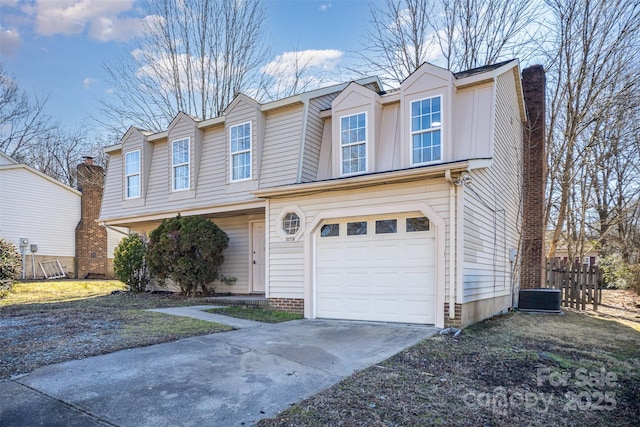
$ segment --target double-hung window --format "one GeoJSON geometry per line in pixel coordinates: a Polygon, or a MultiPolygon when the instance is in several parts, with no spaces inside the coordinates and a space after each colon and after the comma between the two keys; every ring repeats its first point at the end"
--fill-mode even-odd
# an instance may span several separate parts
{"type": "Polygon", "coordinates": [[[251,122],[231,127],[230,132],[230,146],[231,168],[231,181],[237,181],[251,178],[251,150],[252,146],[251,135],[251,122]]]}
{"type": "Polygon", "coordinates": [[[411,118],[412,164],[420,164],[434,162],[442,160],[441,140],[441,97],[438,96],[430,98],[414,101],[411,104],[411,118]]]}
{"type": "Polygon", "coordinates": [[[140,197],[140,182],[141,184],[140,175],[140,149],[135,151],[132,151],[125,154],[125,168],[126,190],[126,198],[128,199],[140,197]]]}
{"type": "Polygon", "coordinates": [[[341,117],[340,126],[341,160],[341,174],[345,175],[358,173],[367,171],[366,159],[367,131],[367,120],[366,113],[362,113],[341,117]]]}
{"type": "Polygon", "coordinates": [[[172,187],[173,191],[186,190],[190,188],[190,139],[187,138],[172,141],[172,187]]]}

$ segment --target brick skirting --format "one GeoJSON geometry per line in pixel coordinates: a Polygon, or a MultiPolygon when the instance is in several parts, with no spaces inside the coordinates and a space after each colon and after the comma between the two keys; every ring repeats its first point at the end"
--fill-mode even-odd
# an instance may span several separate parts
{"type": "Polygon", "coordinates": [[[286,298],[269,298],[269,305],[273,308],[280,310],[294,313],[303,314],[304,312],[304,299],[286,298]]]}
{"type": "Polygon", "coordinates": [[[455,304],[454,309],[455,314],[455,318],[451,319],[449,316],[449,303],[444,303],[445,311],[444,316],[445,314],[444,324],[445,328],[452,327],[460,328],[461,324],[462,316],[461,318],[462,304],[455,304]]]}

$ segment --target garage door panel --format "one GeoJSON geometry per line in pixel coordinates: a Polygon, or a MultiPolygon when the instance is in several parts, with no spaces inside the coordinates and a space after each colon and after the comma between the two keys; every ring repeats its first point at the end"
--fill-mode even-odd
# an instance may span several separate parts
{"type": "MultiPolygon", "coordinates": [[[[435,240],[433,232],[420,232],[406,233],[403,227],[398,227],[397,233],[375,234],[374,219],[367,219],[369,223],[367,235],[348,236],[344,231],[347,226],[340,225],[340,236],[325,238],[318,235],[316,242],[316,317],[327,318],[435,324],[435,240]]],[[[331,223],[343,223],[360,219],[331,220],[331,223]]],[[[405,220],[399,215],[398,224],[405,220]]],[[[390,219],[393,215],[384,217],[390,219]]]]}

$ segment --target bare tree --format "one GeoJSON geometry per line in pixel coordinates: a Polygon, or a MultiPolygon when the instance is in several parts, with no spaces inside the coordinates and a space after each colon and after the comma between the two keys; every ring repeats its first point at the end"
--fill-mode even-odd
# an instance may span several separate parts
{"type": "Polygon", "coordinates": [[[256,77],[259,66],[266,57],[266,50],[262,43],[264,11],[260,0],[193,0],[188,2],[181,0],[149,0],[143,6],[147,16],[144,35],[137,39],[136,48],[126,60],[114,65],[106,65],[105,69],[113,86],[116,102],[104,102],[102,110],[104,117],[99,121],[120,131],[134,123],[154,131],[163,130],[179,111],[201,118],[218,116],[238,92],[245,90],[256,77]]]}
{"type": "MultiPolygon", "coordinates": [[[[601,156],[594,158],[593,153],[598,152],[598,144],[604,144],[599,150],[610,151],[608,125],[620,126],[613,113],[619,107],[626,108],[627,95],[639,89],[640,78],[637,72],[638,62],[640,19],[640,4],[623,0],[607,2],[584,0],[548,0],[547,4],[555,19],[549,29],[554,38],[549,57],[550,70],[549,74],[550,88],[549,122],[547,139],[549,180],[546,211],[546,223],[553,229],[548,256],[553,257],[562,235],[569,240],[584,241],[587,219],[576,221],[577,216],[586,217],[591,193],[597,190],[602,198],[602,186],[610,188],[611,183],[605,170],[611,165],[610,158],[601,156]],[[592,174],[598,168],[604,175],[592,174]]],[[[601,202],[609,205],[603,198],[601,202]]]]}
{"type": "MultiPolygon", "coordinates": [[[[534,39],[539,44],[536,20],[535,0],[385,0],[370,3],[370,28],[360,55],[364,60],[366,72],[373,72],[396,84],[403,80],[423,63],[430,61],[453,70],[467,69],[495,63],[501,60],[527,54],[534,39]]],[[[363,70],[353,70],[361,74],[363,70]]]]}
{"type": "Polygon", "coordinates": [[[49,96],[35,97],[31,98],[19,85],[15,78],[5,71],[4,64],[0,62],[0,150],[12,157],[18,159],[37,143],[40,137],[56,127],[54,121],[43,112],[49,96]]]}

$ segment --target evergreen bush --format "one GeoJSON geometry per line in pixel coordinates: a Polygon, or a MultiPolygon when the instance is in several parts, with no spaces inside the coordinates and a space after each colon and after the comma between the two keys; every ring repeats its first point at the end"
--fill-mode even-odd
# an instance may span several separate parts
{"type": "Polygon", "coordinates": [[[230,283],[235,279],[223,277],[218,271],[224,260],[223,252],[228,246],[228,238],[225,232],[210,220],[200,216],[191,216],[183,217],[179,215],[177,217],[163,221],[161,225],[150,233],[147,260],[151,274],[161,279],[170,279],[180,286],[183,295],[194,295],[200,286],[204,294],[214,290],[207,287],[217,279],[230,283]]]}
{"type": "Polygon", "coordinates": [[[146,260],[146,253],[148,245],[148,238],[144,235],[133,233],[125,238],[119,243],[114,252],[114,272],[116,277],[121,281],[127,285],[130,291],[139,292],[145,291],[146,287],[150,282],[150,275],[146,260]]]}
{"type": "Polygon", "coordinates": [[[19,279],[22,272],[22,262],[20,253],[14,244],[3,239],[0,239],[0,298],[6,296],[11,290],[15,280],[19,279]]]}

